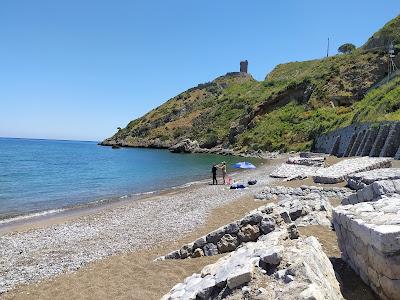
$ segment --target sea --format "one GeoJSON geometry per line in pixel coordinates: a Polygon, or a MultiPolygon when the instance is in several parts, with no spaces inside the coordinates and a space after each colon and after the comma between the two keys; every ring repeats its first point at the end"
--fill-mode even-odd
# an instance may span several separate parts
{"type": "MultiPolygon", "coordinates": [[[[97,145],[97,142],[8,138],[0,138],[0,224],[16,218],[46,214],[86,205],[99,204],[126,198],[133,199],[138,196],[148,193],[153,193],[172,188],[185,186],[193,182],[211,178],[211,164],[226,161],[230,172],[231,165],[244,159],[239,157],[204,154],[177,154],[171,153],[167,150],[134,148],[124,148],[116,149],[97,145]]],[[[257,160],[245,159],[257,165],[257,160]]]]}

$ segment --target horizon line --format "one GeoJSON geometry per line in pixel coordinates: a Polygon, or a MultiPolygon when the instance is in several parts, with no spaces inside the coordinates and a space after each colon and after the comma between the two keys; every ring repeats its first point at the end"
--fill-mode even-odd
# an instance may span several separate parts
{"type": "Polygon", "coordinates": [[[94,142],[98,143],[101,141],[97,140],[84,140],[66,139],[62,139],[42,138],[38,138],[20,137],[12,137],[0,136],[0,139],[17,139],[34,140],[52,141],[66,141],[83,142],[94,142]]]}

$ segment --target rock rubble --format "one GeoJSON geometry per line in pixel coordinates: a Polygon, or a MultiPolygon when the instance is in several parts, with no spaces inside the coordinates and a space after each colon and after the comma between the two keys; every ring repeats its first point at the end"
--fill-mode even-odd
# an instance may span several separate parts
{"type": "Polygon", "coordinates": [[[257,242],[251,242],[222,258],[215,263],[204,267],[200,274],[194,274],[186,278],[183,282],[174,286],[169,293],[162,297],[162,300],[216,299],[313,299],[326,299],[330,300],[343,299],[331,263],[323,251],[318,241],[313,237],[295,240],[287,239],[286,231],[277,231],[264,236],[257,242]]]}
{"type": "Polygon", "coordinates": [[[241,219],[221,227],[194,241],[181,247],[181,249],[172,252],[158,259],[178,259],[193,258],[201,256],[210,256],[233,251],[244,243],[257,241],[259,237],[270,233],[276,230],[286,230],[294,236],[297,234],[296,226],[320,225],[327,226],[332,225],[330,220],[332,208],[327,198],[316,193],[310,193],[304,196],[288,196],[275,204],[270,203],[251,212],[241,219]]]}

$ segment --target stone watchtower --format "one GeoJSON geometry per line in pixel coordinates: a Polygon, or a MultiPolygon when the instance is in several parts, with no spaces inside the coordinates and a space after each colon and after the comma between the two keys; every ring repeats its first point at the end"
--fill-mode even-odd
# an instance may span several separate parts
{"type": "Polygon", "coordinates": [[[248,71],[248,62],[246,59],[245,61],[241,61],[240,64],[240,72],[247,73],[248,71]]]}

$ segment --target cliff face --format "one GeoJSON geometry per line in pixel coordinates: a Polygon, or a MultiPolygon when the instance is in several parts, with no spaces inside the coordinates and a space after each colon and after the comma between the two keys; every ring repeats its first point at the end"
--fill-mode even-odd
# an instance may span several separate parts
{"type": "Polygon", "coordinates": [[[186,139],[196,141],[201,148],[221,147],[242,151],[261,149],[270,151],[275,150],[300,150],[309,148],[316,135],[351,123],[355,113],[355,104],[364,98],[370,88],[385,77],[387,69],[387,56],[380,51],[372,51],[361,48],[350,54],[335,56],[318,60],[280,64],[262,81],[256,81],[247,73],[229,73],[205,84],[201,84],[180,94],[143,116],[131,122],[113,136],[102,142],[103,145],[115,145],[141,147],[168,148],[186,139]]]}

